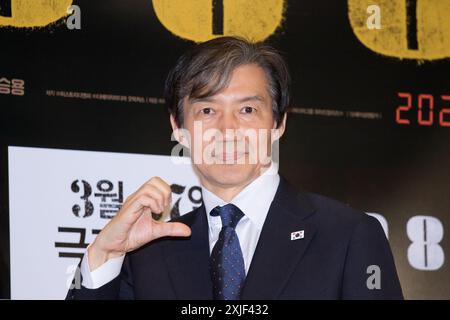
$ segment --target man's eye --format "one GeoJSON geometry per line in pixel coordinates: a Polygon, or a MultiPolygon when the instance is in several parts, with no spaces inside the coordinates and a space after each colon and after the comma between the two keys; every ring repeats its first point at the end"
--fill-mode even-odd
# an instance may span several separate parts
{"type": "Polygon", "coordinates": [[[201,108],[201,113],[207,115],[212,113],[212,109],[210,108],[203,108],[202,110],[201,108]]]}
{"type": "Polygon", "coordinates": [[[242,108],[241,111],[243,113],[249,114],[255,112],[256,110],[255,108],[248,106],[246,106],[242,108]]]}

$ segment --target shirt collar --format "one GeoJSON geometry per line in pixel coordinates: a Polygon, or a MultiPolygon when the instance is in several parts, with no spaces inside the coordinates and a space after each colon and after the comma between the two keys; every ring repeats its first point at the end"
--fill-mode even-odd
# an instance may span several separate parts
{"type": "MultiPolygon", "coordinates": [[[[248,185],[229,202],[235,205],[261,230],[269,209],[274,197],[279,184],[280,178],[278,174],[278,165],[272,161],[270,167],[248,185]]],[[[228,203],[204,187],[202,185],[202,196],[208,220],[209,226],[216,225],[220,218],[216,217],[213,217],[209,214],[214,207],[226,205],[228,203]]]]}

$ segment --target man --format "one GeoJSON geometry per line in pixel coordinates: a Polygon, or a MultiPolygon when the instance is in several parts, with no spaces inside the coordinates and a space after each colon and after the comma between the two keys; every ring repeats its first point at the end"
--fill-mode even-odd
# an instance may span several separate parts
{"type": "Polygon", "coordinates": [[[166,99],[175,136],[180,143],[189,148],[194,168],[202,186],[203,205],[171,222],[156,222],[151,215],[163,212],[171,202],[171,190],[167,183],[155,176],[128,197],[121,210],[105,227],[89,247],[81,264],[82,288],[69,290],[67,299],[343,299],[402,299],[402,294],[389,244],[377,220],[333,200],[315,194],[299,193],[282,177],[278,175],[276,165],[270,161],[273,145],[284,133],[289,102],[289,75],[284,60],[273,48],[234,37],[222,37],[197,45],[178,60],[166,82],[166,99]]]}

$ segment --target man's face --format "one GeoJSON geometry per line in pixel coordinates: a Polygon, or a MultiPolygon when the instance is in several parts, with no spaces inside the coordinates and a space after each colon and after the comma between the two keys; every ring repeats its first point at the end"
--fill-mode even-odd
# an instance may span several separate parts
{"type": "MultiPolygon", "coordinates": [[[[189,146],[193,162],[203,184],[218,186],[223,188],[246,185],[260,175],[262,167],[267,167],[270,163],[272,140],[276,124],[272,110],[272,100],[269,94],[266,76],[264,70],[255,64],[248,64],[236,68],[232,73],[228,87],[213,96],[202,99],[184,99],[184,127],[189,133],[190,137],[189,146]]],[[[283,134],[285,125],[285,118],[277,130],[278,138],[283,134]]],[[[172,127],[176,128],[173,117],[171,117],[172,127]]]]}

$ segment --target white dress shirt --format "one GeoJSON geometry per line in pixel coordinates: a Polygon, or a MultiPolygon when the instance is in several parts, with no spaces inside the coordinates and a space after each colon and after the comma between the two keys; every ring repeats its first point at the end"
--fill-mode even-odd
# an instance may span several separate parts
{"type": "MultiPolygon", "coordinates": [[[[272,162],[271,166],[247,186],[229,202],[223,200],[209,190],[202,186],[202,196],[208,221],[209,231],[209,242],[210,254],[218,239],[222,224],[220,216],[211,216],[210,213],[213,208],[217,206],[221,206],[231,203],[237,206],[244,214],[236,226],[236,232],[238,236],[243,256],[246,274],[248,272],[260,235],[263,225],[279,184],[280,178],[278,174],[278,168],[276,164],[272,162]]],[[[125,256],[110,259],[93,271],[89,270],[88,254],[85,254],[81,264],[81,273],[83,280],[82,285],[89,289],[96,289],[104,285],[112,280],[120,274],[121,269],[123,262],[125,256]]]]}

